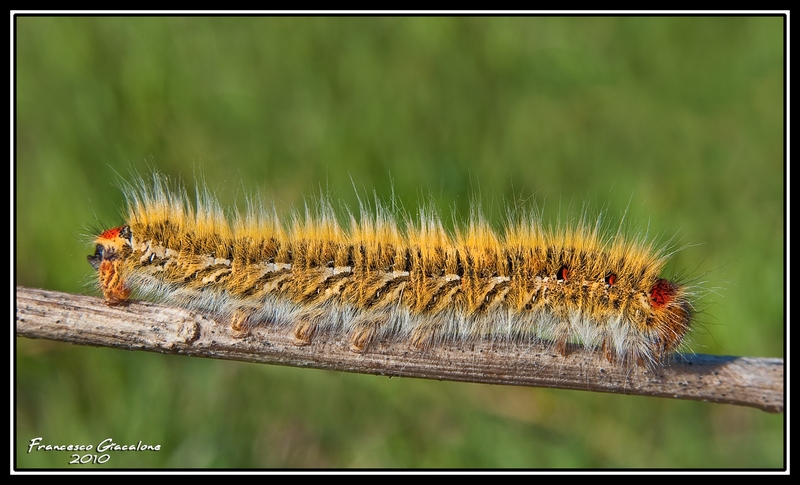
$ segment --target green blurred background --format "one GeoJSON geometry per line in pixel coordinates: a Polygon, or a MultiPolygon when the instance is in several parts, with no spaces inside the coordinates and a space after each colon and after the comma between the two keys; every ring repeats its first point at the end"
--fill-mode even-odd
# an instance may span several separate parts
{"type": "MultiPolygon", "coordinates": [[[[392,190],[412,213],[421,199],[434,198],[448,221],[452,212],[467,213],[470,198],[479,195],[490,218],[498,225],[503,202],[526,197],[552,221],[568,206],[606,207],[613,221],[627,209],[634,224],[688,246],[673,257],[667,272],[697,277],[707,290],[690,348],[697,353],[784,357],[784,19],[780,17],[276,18],[16,17],[16,284],[88,294],[90,231],[122,222],[117,176],[153,169],[191,182],[201,172],[226,206],[242,203],[245,194],[262,193],[287,209],[324,187],[347,206],[356,204],[356,188],[388,198],[392,190]]],[[[161,444],[161,452],[114,452],[105,467],[506,467],[529,468],[574,467],[783,467],[785,417],[727,405],[580,392],[401,379],[83,347],[17,338],[16,343],[16,467],[67,467],[70,452],[25,453],[32,437],[51,444],[96,444],[109,437],[120,443],[161,444]]]]}

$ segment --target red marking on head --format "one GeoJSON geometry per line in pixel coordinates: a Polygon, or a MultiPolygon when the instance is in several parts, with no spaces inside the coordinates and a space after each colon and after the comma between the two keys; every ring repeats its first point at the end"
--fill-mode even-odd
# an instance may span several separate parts
{"type": "Polygon", "coordinates": [[[607,275],[605,279],[606,283],[610,286],[614,286],[616,282],[617,276],[616,274],[612,273],[608,275],[607,275]]]}
{"type": "Polygon", "coordinates": [[[108,229],[104,231],[99,235],[98,239],[114,239],[121,236],[120,234],[125,226],[119,226],[119,227],[108,229]]]}
{"type": "Polygon", "coordinates": [[[568,275],[569,271],[567,267],[566,266],[562,266],[558,271],[556,276],[558,280],[568,281],[568,275]]]}
{"type": "Polygon", "coordinates": [[[673,300],[677,291],[677,286],[666,279],[658,279],[650,291],[650,301],[652,306],[657,309],[663,308],[673,300]]]}

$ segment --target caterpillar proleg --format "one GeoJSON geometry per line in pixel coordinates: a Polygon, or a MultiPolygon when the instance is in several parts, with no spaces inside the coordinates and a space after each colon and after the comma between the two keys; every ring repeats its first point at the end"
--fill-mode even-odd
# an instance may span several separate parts
{"type": "Polygon", "coordinates": [[[435,211],[422,209],[418,218],[399,215],[377,200],[371,209],[362,203],[357,216],[348,211],[347,224],[340,223],[330,201],[323,196],[283,222],[275,209],[251,201],[245,213],[226,214],[204,186],[199,188],[196,203],[192,203],[184,187],[172,186],[165,176],[155,174],[150,181],[140,180],[123,186],[128,205],[125,224],[103,231],[95,240],[95,253],[87,258],[98,274],[98,283],[108,304],[116,305],[132,297],[162,301],[211,314],[241,332],[259,324],[285,325],[300,346],[312,343],[317,331],[343,332],[352,352],[366,352],[384,340],[406,341],[415,350],[470,339],[551,342],[563,355],[571,343],[602,351],[609,361],[650,366],[663,364],[682,343],[694,314],[691,286],[661,277],[669,250],[643,237],[630,239],[620,232],[606,231],[600,223],[577,222],[573,227],[545,227],[535,210],[511,209],[501,231],[494,230],[476,208],[463,226],[447,232],[435,211]]]}

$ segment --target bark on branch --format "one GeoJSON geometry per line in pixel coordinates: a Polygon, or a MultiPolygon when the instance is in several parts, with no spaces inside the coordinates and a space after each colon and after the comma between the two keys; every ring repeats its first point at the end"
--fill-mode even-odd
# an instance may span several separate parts
{"type": "Polygon", "coordinates": [[[316,335],[312,345],[296,346],[288,327],[260,326],[245,336],[237,335],[223,322],[217,322],[199,313],[157,304],[132,302],[123,306],[108,307],[100,298],[35,289],[16,287],[16,332],[18,336],[64,341],[82,345],[102,346],[204,357],[393,376],[582,390],[686,399],[749,406],[776,413],[784,411],[784,359],[697,355],[679,355],[668,365],[654,372],[640,367],[626,368],[609,363],[600,353],[577,349],[565,357],[545,346],[499,342],[467,342],[451,347],[417,351],[402,343],[380,343],[363,354],[352,353],[345,338],[334,335],[316,335]]]}

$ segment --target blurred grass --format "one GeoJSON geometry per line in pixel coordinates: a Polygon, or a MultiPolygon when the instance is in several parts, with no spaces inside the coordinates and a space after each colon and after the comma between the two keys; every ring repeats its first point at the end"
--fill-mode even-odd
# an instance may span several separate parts
{"type": "MultiPolygon", "coordinates": [[[[262,193],[285,209],[325,186],[352,208],[356,190],[398,195],[410,211],[430,195],[448,218],[452,209],[465,215],[472,196],[479,195],[496,224],[503,201],[529,197],[553,221],[568,207],[589,203],[618,219],[630,204],[629,219],[689,247],[676,254],[668,270],[698,277],[708,290],[691,348],[698,353],[782,357],[784,348],[784,22],[782,17],[580,17],[408,18],[16,17],[16,284],[87,293],[91,231],[120,222],[121,196],[114,183],[118,175],[153,168],[190,181],[201,172],[226,205],[241,202],[243,194],[262,193]]],[[[635,397],[386,378],[126,352],[16,339],[16,465],[20,467],[67,467],[69,452],[26,452],[29,439],[41,436],[49,444],[95,444],[109,437],[120,443],[162,444],[160,452],[115,452],[105,467],[519,467],[773,468],[784,466],[784,416],[726,406],[635,397]]]]}

